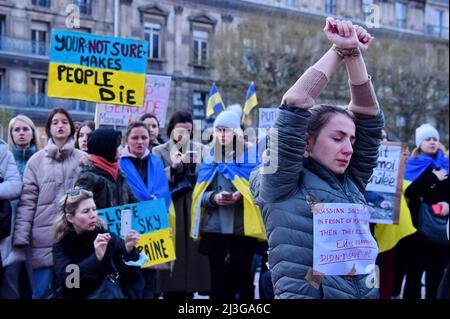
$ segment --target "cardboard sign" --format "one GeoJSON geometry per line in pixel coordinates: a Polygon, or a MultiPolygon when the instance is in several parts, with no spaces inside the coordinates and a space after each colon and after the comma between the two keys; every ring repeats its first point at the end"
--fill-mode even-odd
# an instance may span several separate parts
{"type": "Polygon", "coordinates": [[[100,125],[128,126],[130,122],[137,121],[143,114],[150,113],[154,114],[158,119],[161,128],[165,127],[170,91],[171,81],[171,77],[167,76],[151,75],[146,75],[146,84],[144,104],[142,108],[131,107],[119,105],[107,104],[102,104],[98,103],[96,107],[96,122],[100,125]]]}
{"type": "Polygon", "coordinates": [[[176,259],[173,243],[170,232],[167,211],[165,207],[165,203],[163,199],[159,199],[132,204],[119,206],[98,210],[98,216],[105,221],[110,231],[120,236],[121,232],[121,218],[122,212],[127,210],[131,211],[131,228],[141,235],[140,240],[136,246],[138,250],[143,252],[149,257],[149,261],[142,267],[146,267],[171,261],[176,259]]]}
{"type": "Polygon", "coordinates": [[[313,205],[314,244],[313,249],[313,267],[314,271],[327,275],[348,275],[367,274],[373,272],[375,262],[378,252],[378,247],[376,242],[370,232],[369,224],[370,214],[367,207],[359,204],[341,203],[323,203],[313,205]]]}
{"type": "Polygon", "coordinates": [[[396,142],[383,142],[379,150],[379,156],[377,164],[366,188],[365,198],[368,204],[371,215],[370,222],[374,223],[389,224],[398,224],[400,211],[400,202],[403,182],[404,168],[406,159],[402,156],[402,152],[406,147],[404,144],[396,142]]]}
{"type": "Polygon", "coordinates": [[[275,122],[277,118],[279,112],[279,108],[259,108],[259,125],[258,123],[259,128],[270,128],[274,127],[275,122]]]}
{"type": "Polygon", "coordinates": [[[61,30],[53,30],[52,36],[49,69],[48,97],[76,99],[104,103],[110,103],[134,106],[142,106],[144,102],[145,76],[148,52],[147,42],[128,39],[99,36],[85,33],[61,30]]]}

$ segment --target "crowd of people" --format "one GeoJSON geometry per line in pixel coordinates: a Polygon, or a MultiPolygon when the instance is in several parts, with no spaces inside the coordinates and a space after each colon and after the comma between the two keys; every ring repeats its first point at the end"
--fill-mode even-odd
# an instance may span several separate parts
{"type": "MultiPolygon", "coordinates": [[[[0,298],[99,298],[98,290],[112,275],[120,287],[110,298],[153,299],[193,299],[195,293],[217,300],[230,299],[253,299],[255,263],[261,268],[260,298],[380,298],[379,288],[367,285],[368,274],[331,275],[314,273],[312,269],[314,248],[313,203],[366,203],[365,188],[377,163],[378,153],[384,127],[384,118],[362,55],[370,48],[373,38],[365,29],[348,21],[327,18],[324,32],[332,47],[289,88],[282,98],[279,116],[269,138],[269,146],[259,159],[259,152],[250,152],[258,146],[245,140],[242,134],[242,107],[234,105],[219,113],[214,122],[212,140],[204,144],[192,141],[193,121],[190,112],[178,111],[171,114],[167,128],[167,142],[160,137],[158,117],[145,113],[138,121],[130,123],[125,134],[110,128],[96,128],[94,122],[88,121],[75,125],[69,112],[62,107],[51,110],[45,125],[47,144],[40,150],[34,122],[25,115],[18,115],[9,122],[8,144],[0,139],[0,298]],[[159,199],[164,201],[173,230],[176,261],[141,269],[139,261],[142,257],[136,247],[140,237],[133,229],[123,238],[110,232],[97,213],[98,209],[159,199]],[[332,75],[342,64],[346,67],[351,98],[348,107],[315,104],[315,100],[325,88],[332,75]],[[71,274],[67,270],[69,265],[77,265],[80,274],[78,289],[66,285],[71,274]],[[275,160],[277,155],[278,171],[265,175],[261,169],[275,160]]],[[[428,123],[416,130],[416,147],[407,160],[404,179],[410,182],[404,193],[413,225],[418,230],[424,205],[439,207],[439,215],[447,224],[447,237],[443,243],[431,242],[420,230],[404,238],[396,247],[396,268],[392,295],[396,295],[406,274],[403,298],[416,299],[421,297],[422,276],[425,272],[426,299],[448,297],[448,154],[439,142],[439,132],[428,123]]]]}

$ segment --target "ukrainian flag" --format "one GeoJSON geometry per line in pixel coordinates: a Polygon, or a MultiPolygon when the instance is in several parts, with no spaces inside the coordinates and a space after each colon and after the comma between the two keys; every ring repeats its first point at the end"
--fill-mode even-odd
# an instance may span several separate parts
{"type": "Polygon", "coordinates": [[[234,162],[228,163],[213,163],[213,148],[210,153],[210,157],[202,163],[198,176],[196,185],[193,192],[193,199],[191,209],[191,223],[190,236],[195,240],[199,240],[201,223],[204,213],[204,207],[201,206],[203,194],[217,173],[221,173],[225,178],[231,181],[238,191],[242,194],[244,209],[244,235],[262,240],[266,240],[266,235],[261,213],[258,207],[255,205],[253,196],[250,191],[249,182],[250,173],[259,163],[256,155],[252,157],[247,151],[242,155],[242,159],[238,163],[234,162]]]}
{"type": "Polygon", "coordinates": [[[258,103],[255,90],[254,83],[252,82],[249,87],[247,91],[246,97],[246,101],[244,107],[243,112],[248,115],[251,111],[258,103]]]}
{"type": "Polygon", "coordinates": [[[218,91],[216,86],[214,82],[210,91],[207,106],[206,116],[208,117],[215,113],[219,112],[223,110],[224,110],[224,105],[221,97],[219,92],[218,91]]]}

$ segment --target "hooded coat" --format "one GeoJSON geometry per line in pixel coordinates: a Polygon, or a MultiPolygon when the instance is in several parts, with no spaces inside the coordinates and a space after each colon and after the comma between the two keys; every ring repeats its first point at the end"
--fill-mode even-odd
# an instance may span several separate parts
{"type": "Polygon", "coordinates": [[[73,187],[81,169],[79,163],[81,156],[86,153],[74,148],[73,139],[69,138],[61,149],[50,139],[44,149],[34,154],[28,161],[23,178],[24,185],[17,208],[16,220],[14,225],[13,244],[23,246],[31,245],[32,267],[35,269],[53,266],[52,247],[54,240],[53,224],[59,211],[59,202],[61,198],[69,189],[73,187]]]}

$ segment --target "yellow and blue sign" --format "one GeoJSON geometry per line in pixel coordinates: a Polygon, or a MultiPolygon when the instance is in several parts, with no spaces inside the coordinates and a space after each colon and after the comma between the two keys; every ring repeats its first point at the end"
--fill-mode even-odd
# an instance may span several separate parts
{"type": "Polygon", "coordinates": [[[143,106],[145,91],[145,75],[147,66],[148,52],[147,42],[121,38],[105,37],[77,32],[61,30],[53,30],[52,35],[49,70],[48,97],[76,99],[102,103],[117,104],[133,106],[143,106]]]}
{"type": "Polygon", "coordinates": [[[163,199],[153,200],[119,206],[98,210],[98,215],[108,226],[109,231],[120,236],[121,218],[121,212],[124,210],[130,210],[132,215],[132,229],[140,234],[140,240],[136,246],[139,251],[145,253],[149,259],[147,263],[142,266],[143,268],[172,261],[176,259],[174,247],[169,224],[167,210],[163,199]]]}

